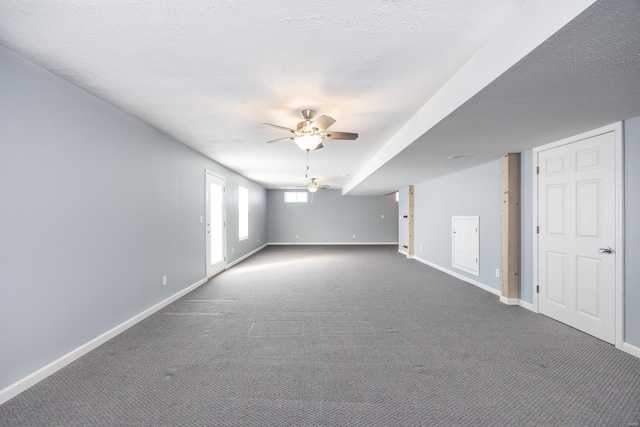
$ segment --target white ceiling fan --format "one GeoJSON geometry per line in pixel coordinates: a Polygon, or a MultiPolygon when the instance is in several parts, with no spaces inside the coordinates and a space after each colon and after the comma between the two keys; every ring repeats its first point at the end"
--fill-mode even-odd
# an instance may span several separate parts
{"type": "Polygon", "coordinates": [[[298,147],[308,152],[317,149],[324,148],[322,143],[324,139],[342,140],[354,140],[358,137],[357,133],[330,131],[327,130],[336,120],[329,116],[323,115],[314,120],[316,111],[309,109],[305,109],[300,112],[304,120],[298,123],[296,129],[293,129],[282,126],[269,123],[262,123],[262,124],[286,130],[292,133],[293,135],[269,141],[267,143],[288,139],[292,139],[298,147]]]}
{"type": "Polygon", "coordinates": [[[329,185],[322,185],[318,184],[316,180],[319,178],[311,178],[309,183],[306,187],[309,192],[314,193],[319,190],[321,189],[325,189],[329,188],[329,185]]]}

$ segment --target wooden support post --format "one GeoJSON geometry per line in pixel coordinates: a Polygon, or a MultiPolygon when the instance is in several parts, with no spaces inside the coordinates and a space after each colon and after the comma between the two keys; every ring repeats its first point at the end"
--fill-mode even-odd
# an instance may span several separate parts
{"type": "Polygon", "coordinates": [[[409,206],[408,213],[408,244],[407,257],[414,257],[414,186],[410,185],[408,188],[408,202],[409,206]]]}
{"type": "Polygon", "coordinates": [[[502,297],[506,300],[519,299],[520,259],[520,153],[509,153],[502,156],[502,297]]]}

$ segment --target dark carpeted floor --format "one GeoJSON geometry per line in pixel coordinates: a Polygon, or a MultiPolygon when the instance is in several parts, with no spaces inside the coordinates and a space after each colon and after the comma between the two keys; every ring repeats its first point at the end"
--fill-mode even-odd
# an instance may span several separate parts
{"type": "Polygon", "coordinates": [[[268,247],[1,406],[0,426],[232,426],[452,426],[636,426],[640,421],[640,360],[594,338],[524,308],[502,305],[496,296],[398,254],[395,247],[387,246],[320,247],[268,247]]]}

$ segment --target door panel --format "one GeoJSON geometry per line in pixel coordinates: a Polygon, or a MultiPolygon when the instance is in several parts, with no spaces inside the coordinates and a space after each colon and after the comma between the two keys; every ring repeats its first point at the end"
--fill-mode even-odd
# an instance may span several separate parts
{"type": "Polygon", "coordinates": [[[576,264],[577,282],[581,285],[577,287],[576,305],[576,309],[583,314],[594,316],[595,318],[599,318],[599,306],[598,302],[599,284],[602,280],[600,276],[600,268],[601,260],[597,259],[578,256],[576,264]]]}
{"type": "Polygon", "coordinates": [[[587,182],[578,182],[577,189],[577,202],[578,206],[577,219],[577,232],[578,238],[597,238],[599,235],[599,223],[598,219],[599,213],[598,200],[600,200],[599,189],[600,183],[597,181],[587,182]]]}
{"type": "Polygon", "coordinates": [[[565,308],[565,302],[564,291],[566,287],[565,282],[565,274],[566,254],[552,252],[548,251],[547,254],[547,282],[550,286],[547,286],[548,291],[547,295],[548,301],[559,305],[565,308]]]}
{"type": "Polygon", "coordinates": [[[564,185],[550,185],[547,189],[547,226],[548,234],[561,236],[564,235],[564,226],[565,222],[564,207],[564,202],[565,196],[564,185]]]}
{"type": "Polygon", "coordinates": [[[600,248],[615,247],[616,190],[615,183],[615,136],[613,131],[539,152],[538,198],[540,231],[538,235],[540,288],[539,305],[540,312],[611,343],[615,342],[615,311],[616,253],[600,254],[600,248]]]}
{"type": "Polygon", "coordinates": [[[207,171],[206,176],[206,273],[207,277],[211,277],[224,270],[226,264],[225,249],[225,180],[208,172],[207,171]]]}

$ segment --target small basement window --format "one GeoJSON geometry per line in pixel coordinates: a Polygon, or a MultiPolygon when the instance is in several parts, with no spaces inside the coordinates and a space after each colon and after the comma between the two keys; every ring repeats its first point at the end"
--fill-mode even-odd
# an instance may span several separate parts
{"type": "Polygon", "coordinates": [[[285,191],[284,194],[284,202],[287,203],[307,203],[308,199],[308,192],[306,191],[285,191]]]}

